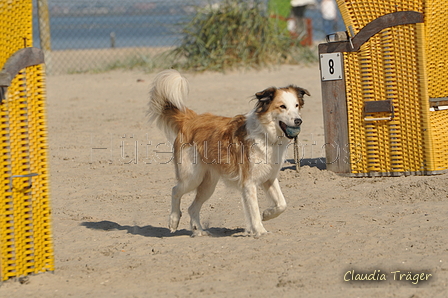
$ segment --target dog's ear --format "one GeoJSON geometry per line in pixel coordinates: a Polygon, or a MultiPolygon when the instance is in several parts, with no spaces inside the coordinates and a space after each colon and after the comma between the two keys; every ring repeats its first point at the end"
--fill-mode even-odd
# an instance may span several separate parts
{"type": "Polygon", "coordinates": [[[257,113],[261,113],[266,112],[274,97],[277,88],[273,87],[271,87],[257,93],[256,92],[255,97],[258,101],[256,105],[256,111],[257,113]]]}
{"type": "Polygon", "coordinates": [[[293,86],[289,86],[294,89],[297,94],[298,100],[299,100],[299,104],[300,108],[302,108],[304,104],[303,96],[306,94],[306,95],[311,96],[311,95],[308,90],[307,90],[303,88],[292,85],[293,86]]]}
{"type": "Polygon", "coordinates": [[[272,100],[276,90],[278,90],[274,87],[271,87],[256,93],[255,96],[258,100],[272,100]]]}
{"type": "Polygon", "coordinates": [[[311,95],[308,90],[305,89],[300,87],[294,86],[295,91],[296,89],[297,94],[302,96],[306,94],[306,95],[311,96],[311,95]]]}

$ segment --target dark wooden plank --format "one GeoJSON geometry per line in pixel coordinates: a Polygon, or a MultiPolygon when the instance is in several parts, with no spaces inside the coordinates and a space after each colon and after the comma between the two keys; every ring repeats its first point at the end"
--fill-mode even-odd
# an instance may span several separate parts
{"type": "Polygon", "coordinates": [[[373,36],[382,30],[391,27],[401,25],[420,23],[424,22],[424,17],[422,13],[411,11],[400,11],[381,16],[369,23],[358,32],[351,40],[345,41],[330,42],[319,45],[319,53],[348,52],[355,52],[359,50],[361,46],[373,36]]]}
{"type": "Polygon", "coordinates": [[[8,59],[4,65],[2,71],[1,70],[2,75],[0,77],[0,86],[10,86],[10,83],[19,72],[21,70],[27,67],[44,63],[44,56],[42,51],[37,48],[29,47],[21,49],[16,52],[10,57],[8,59]]]}
{"type": "Polygon", "coordinates": [[[369,113],[386,112],[392,112],[393,110],[392,100],[380,100],[378,101],[370,101],[363,103],[365,104],[364,109],[365,113],[369,113]]]}
{"type": "Polygon", "coordinates": [[[358,32],[352,41],[354,47],[351,51],[358,51],[362,45],[366,42],[372,37],[384,29],[400,25],[420,23],[424,23],[424,16],[422,13],[413,11],[400,11],[398,12],[390,13],[379,17],[369,23],[358,32]]]}
{"type": "Polygon", "coordinates": [[[38,48],[28,47],[29,48],[24,48],[17,51],[10,57],[8,59],[4,65],[0,73],[0,105],[6,97],[7,87],[9,87],[12,81],[17,74],[23,69],[27,67],[44,63],[44,55],[42,51],[38,48]]]}
{"type": "Polygon", "coordinates": [[[448,106],[448,97],[443,97],[445,98],[430,98],[429,102],[431,107],[448,106]]]}

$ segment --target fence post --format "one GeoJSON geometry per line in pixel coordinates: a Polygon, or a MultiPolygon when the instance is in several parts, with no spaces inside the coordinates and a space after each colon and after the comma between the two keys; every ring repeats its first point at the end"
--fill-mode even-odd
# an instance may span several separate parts
{"type": "Polygon", "coordinates": [[[37,0],[38,18],[39,29],[40,43],[40,49],[44,52],[46,69],[46,74],[52,74],[51,51],[51,42],[50,25],[50,21],[48,5],[48,0],[37,0]]]}

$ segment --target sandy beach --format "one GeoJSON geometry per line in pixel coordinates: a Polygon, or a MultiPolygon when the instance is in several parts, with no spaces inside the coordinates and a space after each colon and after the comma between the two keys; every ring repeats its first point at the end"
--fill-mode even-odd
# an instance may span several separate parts
{"type": "MultiPolygon", "coordinates": [[[[211,199],[203,205],[202,222],[215,237],[191,237],[187,209],[193,198],[192,194],[185,196],[181,206],[184,214],[177,232],[171,234],[168,229],[171,189],[175,183],[170,147],[162,133],[153,125],[149,125],[145,117],[149,86],[155,74],[117,71],[97,74],[52,75],[47,77],[47,109],[50,156],[52,220],[56,271],[29,277],[25,284],[12,279],[0,285],[0,297],[239,297],[448,297],[448,175],[383,178],[351,178],[339,176],[325,169],[323,122],[319,70],[317,64],[306,66],[282,66],[274,69],[237,71],[224,74],[218,73],[184,74],[190,82],[190,95],[187,106],[198,112],[208,112],[228,116],[248,112],[253,106],[252,95],[268,87],[295,84],[309,90],[312,96],[305,98],[302,131],[299,138],[301,166],[297,173],[291,148],[279,178],[289,208],[279,217],[264,223],[269,234],[258,239],[244,236],[244,221],[240,193],[220,183],[211,199]],[[363,276],[372,280],[359,281],[363,276]]],[[[268,202],[261,190],[259,194],[260,209],[266,209],[268,202]]]]}

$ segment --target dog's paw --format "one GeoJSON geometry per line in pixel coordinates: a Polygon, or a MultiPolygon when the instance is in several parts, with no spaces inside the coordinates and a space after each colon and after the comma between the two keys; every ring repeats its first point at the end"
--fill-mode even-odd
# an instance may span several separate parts
{"type": "Polygon", "coordinates": [[[276,217],[274,213],[272,208],[270,209],[264,210],[263,214],[262,215],[262,221],[266,221],[271,219],[275,217],[276,217]]]}
{"type": "Polygon", "coordinates": [[[194,230],[191,236],[192,237],[210,236],[212,236],[212,234],[210,232],[202,230],[194,230]]]}
{"type": "Polygon", "coordinates": [[[271,233],[265,230],[264,231],[252,233],[252,234],[254,238],[254,239],[258,239],[263,236],[270,234],[271,233]]]}
{"type": "Polygon", "coordinates": [[[264,210],[262,217],[262,220],[265,221],[278,217],[279,215],[285,211],[286,207],[274,207],[264,210]]]}
{"type": "Polygon", "coordinates": [[[181,215],[179,216],[174,215],[176,214],[171,214],[169,220],[169,228],[171,233],[173,233],[177,230],[180,220],[181,215]]]}
{"type": "Polygon", "coordinates": [[[263,227],[262,227],[258,229],[246,229],[244,235],[247,236],[251,236],[257,239],[261,237],[270,233],[263,227]]]}

